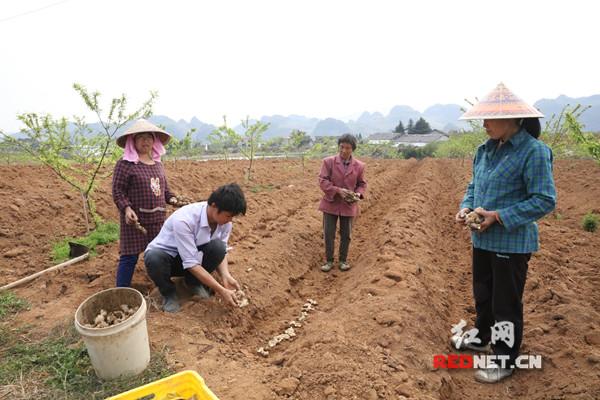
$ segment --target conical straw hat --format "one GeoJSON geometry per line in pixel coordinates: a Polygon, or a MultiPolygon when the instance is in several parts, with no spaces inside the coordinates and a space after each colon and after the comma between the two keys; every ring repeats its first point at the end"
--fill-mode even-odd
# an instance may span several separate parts
{"type": "Polygon", "coordinates": [[[462,120],[487,119],[527,118],[544,118],[543,114],[533,107],[526,103],[514,94],[501,82],[496,88],[458,119],[462,120]]]}
{"type": "Polygon", "coordinates": [[[117,138],[117,143],[120,147],[124,148],[126,143],[127,137],[129,135],[140,133],[144,133],[148,132],[156,134],[164,145],[168,143],[170,139],[170,135],[165,131],[156,126],[148,121],[144,119],[139,119],[131,126],[117,138]]]}

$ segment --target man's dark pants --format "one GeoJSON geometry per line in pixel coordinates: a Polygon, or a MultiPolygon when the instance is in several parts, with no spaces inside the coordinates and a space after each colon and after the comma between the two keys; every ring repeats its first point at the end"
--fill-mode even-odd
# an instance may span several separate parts
{"type": "MultiPolygon", "coordinates": [[[[171,277],[176,276],[183,276],[186,283],[190,287],[203,285],[190,271],[183,268],[182,261],[180,256],[173,257],[161,250],[153,249],[145,252],[144,256],[144,260],[147,272],[149,276],[156,285],[162,295],[166,297],[171,295],[176,292],[175,284],[171,281],[171,277]]],[[[215,239],[203,245],[198,246],[198,250],[203,252],[202,266],[205,270],[211,273],[219,266],[225,257],[226,253],[226,245],[222,240],[215,239]]]]}

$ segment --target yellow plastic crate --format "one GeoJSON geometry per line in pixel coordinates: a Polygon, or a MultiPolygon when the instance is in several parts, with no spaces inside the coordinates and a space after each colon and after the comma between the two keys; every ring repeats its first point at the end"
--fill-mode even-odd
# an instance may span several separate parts
{"type": "Polygon", "coordinates": [[[210,389],[206,386],[202,377],[196,371],[188,370],[170,376],[106,399],[107,400],[186,400],[190,399],[199,400],[219,400],[210,389]]]}

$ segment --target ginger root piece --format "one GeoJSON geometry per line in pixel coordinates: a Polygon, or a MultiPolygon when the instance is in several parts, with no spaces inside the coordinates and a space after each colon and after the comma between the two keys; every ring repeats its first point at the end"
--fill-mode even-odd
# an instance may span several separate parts
{"type": "Polygon", "coordinates": [[[107,314],[106,310],[102,309],[101,309],[99,314],[95,317],[94,321],[94,325],[98,325],[106,322],[106,318],[107,314]]]}
{"type": "Polygon", "coordinates": [[[269,351],[264,349],[264,347],[260,347],[257,351],[257,353],[264,357],[267,357],[269,355],[269,351]]]}
{"type": "Polygon", "coordinates": [[[86,327],[93,328],[104,328],[118,324],[126,320],[132,316],[137,311],[139,307],[130,307],[125,304],[121,304],[119,310],[108,312],[102,308],[94,319],[92,323],[84,324],[86,327]]]}
{"type": "Polygon", "coordinates": [[[343,197],[346,202],[351,203],[352,203],[356,202],[360,200],[360,195],[357,193],[350,191],[349,191],[345,193],[344,197],[343,197]]]}
{"type": "Polygon", "coordinates": [[[135,228],[137,229],[144,234],[147,234],[147,230],[138,222],[140,221],[136,221],[135,224],[135,228]]]}
{"type": "Polygon", "coordinates": [[[239,307],[241,308],[246,306],[249,305],[249,301],[245,294],[242,290],[236,290],[235,295],[235,297],[239,307]]]}
{"type": "Polygon", "coordinates": [[[307,302],[303,304],[300,314],[297,319],[298,320],[293,320],[286,323],[287,327],[283,333],[276,335],[270,339],[265,347],[261,347],[257,351],[257,353],[266,358],[269,354],[269,350],[265,350],[265,348],[272,349],[282,342],[286,340],[293,340],[298,334],[294,328],[300,328],[302,325],[300,321],[304,321],[308,316],[310,311],[314,311],[316,306],[318,302],[312,299],[307,299],[307,302]]]}
{"type": "Polygon", "coordinates": [[[171,204],[176,207],[182,207],[186,205],[190,204],[194,202],[193,200],[183,195],[176,195],[170,204],[171,204]]]}
{"type": "Polygon", "coordinates": [[[473,229],[477,230],[481,229],[481,224],[484,220],[484,218],[473,210],[466,215],[465,220],[465,225],[470,228],[473,229]]]}
{"type": "Polygon", "coordinates": [[[293,320],[289,322],[289,326],[295,328],[299,328],[303,325],[301,323],[294,320],[293,320]]]}

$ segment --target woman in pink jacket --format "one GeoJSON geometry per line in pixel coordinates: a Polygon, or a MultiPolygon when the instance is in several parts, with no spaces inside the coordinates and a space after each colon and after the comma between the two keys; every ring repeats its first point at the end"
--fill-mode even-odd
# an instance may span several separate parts
{"type": "Polygon", "coordinates": [[[351,156],[356,147],[356,138],[349,134],[344,134],[338,140],[339,154],[328,157],[323,160],[319,176],[319,183],[324,195],[319,205],[319,210],[323,212],[323,223],[326,257],[326,263],[320,268],[324,272],[328,272],[333,268],[335,232],[338,218],[340,222],[339,267],[342,272],[350,269],[347,258],[351,235],[353,218],[359,213],[357,201],[364,198],[367,184],[364,178],[364,163],[351,156]]]}

